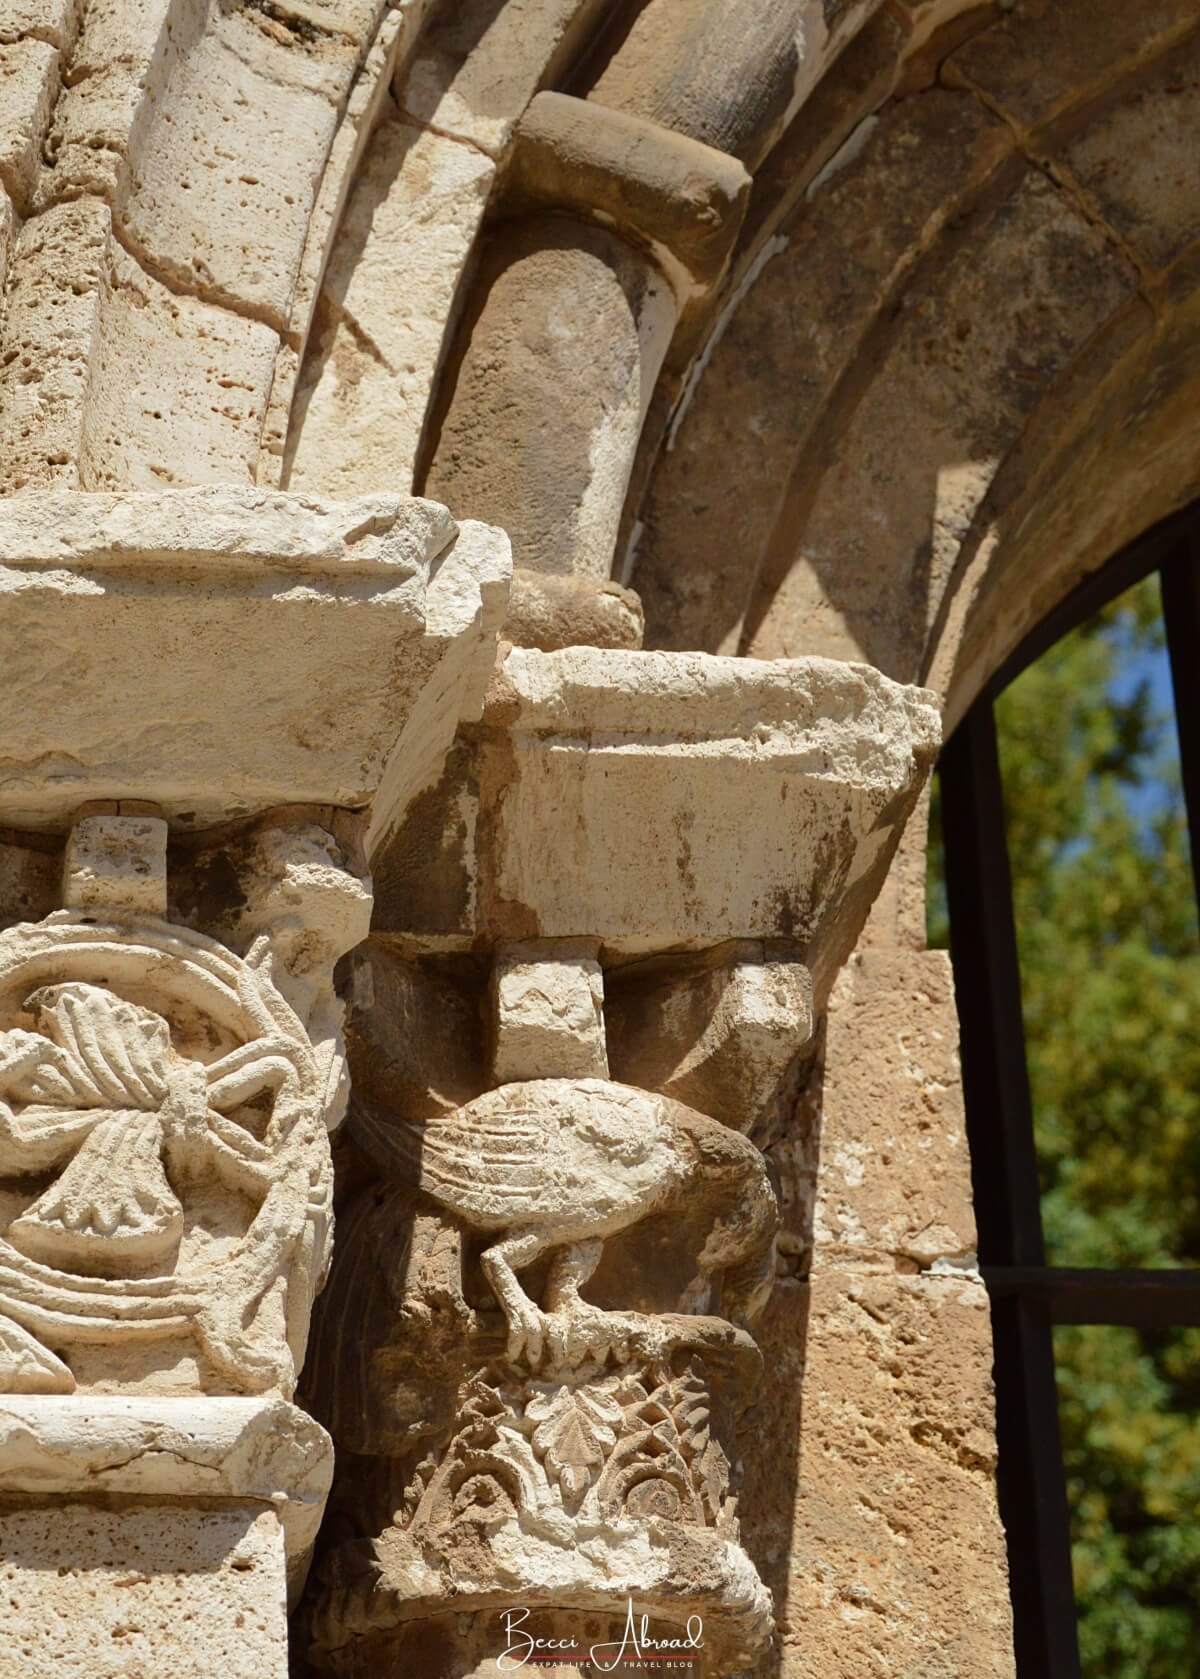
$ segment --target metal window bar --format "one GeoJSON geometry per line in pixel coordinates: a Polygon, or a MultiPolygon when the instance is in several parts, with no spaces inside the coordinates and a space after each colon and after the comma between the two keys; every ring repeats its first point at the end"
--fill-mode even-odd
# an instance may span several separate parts
{"type": "Polygon", "coordinates": [[[1007,1537],[1018,1679],[1079,1679],[1080,1668],[1071,1564],[1070,1522],[1060,1441],[1052,1331],[1055,1324],[1116,1324],[1148,1329],[1200,1323],[1200,1270],[1111,1271],[1048,1267],[1045,1263],[1033,1119],[1023,1028],[1017,943],[993,707],[994,697],[1041,653],[1143,577],[1159,569],[1195,882],[1200,883],[1200,507],[1157,526],[1080,586],[1027,638],[968,712],[943,751],[939,767],[951,949],[960,1024],[963,1079],[981,1262],[992,1305],[999,1463],[998,1492],[1007,1537]]]}

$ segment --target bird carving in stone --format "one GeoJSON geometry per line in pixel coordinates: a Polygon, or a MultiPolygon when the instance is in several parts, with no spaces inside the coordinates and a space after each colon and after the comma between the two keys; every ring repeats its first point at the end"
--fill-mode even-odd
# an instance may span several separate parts
{"type": "Polygon", "coordinates": [[[702,1201],[712,1210],[712,1227],[698,1260],[698,1283],[720,1272],[722,1312],[736,1323],[750,1321],[765,1303],[773,1274],[777,1205],[759,1149],[736,1131],[669,1098],[605,1079],[553,1079],[504,1084],[459,1108],[418,1121],[381,1119],[362,1106],[356,1121],[371,1146],[472,1231],[495,1238],[480,1257],[483,1271],[508,1322],[508,1357],[537,1367],[546,1351],[555,1362],[579,1363],[588,1354],[602,1357],[618,1341],[627,1315],[607,1313],[581,1299],[579,1292],[597,1268],[606,1240],[650,1215],[702,1201]],[[546,1253],[552,1254],[544,1312],[527,1294],[518,1275],[546,1253]]]}

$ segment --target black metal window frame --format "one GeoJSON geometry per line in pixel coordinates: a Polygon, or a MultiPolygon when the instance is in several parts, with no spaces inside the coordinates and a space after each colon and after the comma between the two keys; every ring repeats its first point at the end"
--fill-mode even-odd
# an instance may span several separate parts
{"type": "Polygon", "coordinates": [[[1000,1511],[1006,1529],[1018,1679],[1080,1679],[1080,1667],[1072,1573],[1069,1512],[1059,1430],[1053,1339],[1056,1324],[1107,1324],[1149,1329],[1200,1324],[1200,1269],[1070,1269],[1047,1265],[1043,1238],[1032,1104],[1025,1049],[1017,942],[993,704],[998,694],[1038,656],[1128,588],[1156,571],[1160,578],[1195,886],[1200,890],[1200,508],[1199,504],[1156,526],[1080,585],[1032,632],[993,678],[944,746],[939,769],[951,951],[960,1024],[963,1082],[982,1273],[989,1292],[994,1336],[1000,1511]]]}

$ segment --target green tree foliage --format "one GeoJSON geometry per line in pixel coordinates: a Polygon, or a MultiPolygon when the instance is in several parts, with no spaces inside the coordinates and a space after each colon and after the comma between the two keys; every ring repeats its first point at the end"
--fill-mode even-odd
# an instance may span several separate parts
{"type": "MultiPolygon", "coordinates": [[[[1200,1266],[1200,950],[1173,719],[1147,676],[1162,639],[1157,582],[1151,578],[1037,660],[999,699],[996,706],[1048,1261],[1074,1266],[1200,1266]]],[[[1057,1331],[1062,1431],[1070,1484],[1081,1643],[1087,1679],[1200,1679],[1200,1329],[1148,1334],[1105,1326],[1057,1331]]],[[[930,938],[945,944],[945,901],[935,809],[931,853],[930,938]]]]}

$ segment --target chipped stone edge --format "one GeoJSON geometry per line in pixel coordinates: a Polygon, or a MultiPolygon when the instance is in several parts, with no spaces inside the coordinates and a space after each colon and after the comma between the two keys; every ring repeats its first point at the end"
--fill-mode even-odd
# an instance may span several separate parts
{"type": "Polygon", "coordinates": [[[333,1443],[326,1431],[302,1410],[280,1398],[74,1394],[28,1396],[0,1395],[0,1497],[12,1494],[54,1497],[114,1494],[166,1500],[215,1498],[273,1506],[280,1520],[290,1576],[303,1575],[321,1519],[333,1474],[333,1443]]]}

